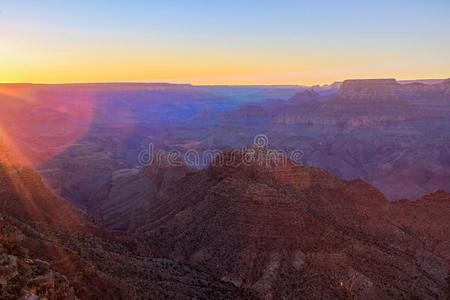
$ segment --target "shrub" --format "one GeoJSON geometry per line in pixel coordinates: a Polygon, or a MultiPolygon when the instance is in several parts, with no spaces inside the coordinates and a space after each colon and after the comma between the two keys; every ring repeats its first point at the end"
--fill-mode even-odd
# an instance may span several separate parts
{"type": "Polygon", "coordinates": [[[0,235],[0,243],[3,247],[3,248],[8,255],[13,255],[19,258],[20,259],[25,259],[26,256],[20,244],[13,239],[0,235]]]}

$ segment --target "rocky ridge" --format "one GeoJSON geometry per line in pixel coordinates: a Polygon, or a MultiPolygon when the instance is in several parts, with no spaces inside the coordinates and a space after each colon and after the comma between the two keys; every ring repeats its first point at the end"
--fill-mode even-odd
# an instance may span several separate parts
{"type": "Polygon", "coordinates": [[[5,267],[2,271],[2,294],[13,299],[23,296],[30,297],[34,294],[52,299],[75,299],[75,296],[82,299],[141,299],[145,298],[168,299],[184,299],[188,297],[200,299],[253,299],[251,293],[219,279],[213,274],[200,270],[194,266],[155,253],[146,238],[140,235],[102,229],[93,222],[91,218],[70,205],[47,189],[37,173],[19,165],[0,164],[0,234],[5,241],[3,250],[10,248],[10,241],[28,253],[22,260],[21,252],[1,254],[5,267]],[[43,272],[47,265],[44,261],[48,262],[48,273],[43,272]],[[15,272],[17,266],[20,277],[15,272]]]}
{"type": "Polygon", "coordinates": [[[176,186],[166,188],[143,206],[136,217],[136,231],[145,233],[157,244],[160,251],[214,273],[221,278],[238,286],[250,289],[265,299],[310,299],[312,293],[319,298],[335,298],[344,299],[349,296],[343,286],[353,285],[353,293],[359,297],[383,299],[418,297],[422,299],[444,298],[448,293],[447,285],[449,256],[444,254],[449,236],[444,232],[450,224],[445,217],[450,211],[450,204],[447,193],[427,196],[433,200],[439,195],[441,206],[426,211],[414,210],[414,214],[421,214],[421,221],[414,230],[411,224],[418,221],[398,212],[401,203],[391,203],[375,188],[361,180],[345,181],[328,172],[318,168],[300,166],[275,154],[269,149],[255,146],[244,152],[233,150],[223,152],[208,169],[190,174],[180,179],[176,186]],[[437,231],[429,234],[429,243],[423,243],[427,220],[435,214],[441,215],[434,226],[437,231]],[[252,161],[248,156],[260,157],[252,161]]]}

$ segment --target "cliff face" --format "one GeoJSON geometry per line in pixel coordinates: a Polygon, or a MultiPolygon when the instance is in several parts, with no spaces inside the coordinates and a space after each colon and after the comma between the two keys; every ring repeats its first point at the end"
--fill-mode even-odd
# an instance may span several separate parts
{"type": "Polygon", "coordinates": [[[96,216],[100,223],[108,228],[126,230],[132,228],[135,209],[142,205],[146,200],[154,198],[157,194],[157,192],[186,174],[189,170],[181,160],[171,161],[167,155],[160,151],[154,151],[148,165],[141,169],[124,169],[113,172],[110,180],[95,196],[96,201],[90,210],[93,215],[96,216]],[[177,165],[172,167],[171,163],[177,165]]]}
{"type": "MultiPolygon", "coordinates": [[[[136,221],[136,230],[144,232],[158,245],[158,251],[183,259],[215,274],[225,280],[252,290],[264,299],[293,298],[308,298],[311,294],[324,299],[349,297],[341,285],[350,286],[353,282],[353,291],[358,297],[384,299],[418,297],[422,299],[432,299],[447,296],[447,285],[448,259],[441,256],[446,237],[431,233],[431,240],[443,239],[438,249],[422,242],[424,227],[418,227],[413,234],[408,232],[414,218],[408,217],[406,222],[397,211],[397,203],[389,203],[377,189],[362,181],[343,181],[332,174],[318,168],[300,166],[271,153],[269,149],[257,147],[242,153],[236,150],[226,151],[215,160],[208,169],[190,174],[180,180],[177,184],[160,192],[157,198],[142,207],[136,221]],[[255,149],[258,157],[252,162],[250,157],[255,149]]],[[[449,211],[450,203],[443,195],[442,205],[426,212],[414,211],[425,219],[436,213],[443,217],[437,221],[441,230],[450,224],[444,217],[449,211]]]]}
{"type": "Polygon", "coordinates": [[[374,96],[381,96],[385,97],[395,95],[396,91],[402,87],[397,83],[395,79],[363,79],[361,80],[345,80],[341,86],[338,93],[342,96],[351,98],[355,97],[374,96]]]}
{"type": "Polygon", "coordinates": [[[353,99],[362,99],[366,98],[377,99],[392,99],[399,98],[408,99],[413,102],[425,97],[429,97],[450,96],[450,90],[447,86],[446,81],[436,84],[430,85],[419,83],[400,84],[394,79],[363,79],[359,80],[345,80],[339,90],[338,95],[342,97],[353,99]]]}

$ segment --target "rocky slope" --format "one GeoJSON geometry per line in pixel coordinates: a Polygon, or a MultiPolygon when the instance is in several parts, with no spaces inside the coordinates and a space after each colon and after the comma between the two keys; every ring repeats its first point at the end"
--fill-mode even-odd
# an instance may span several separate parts
{"type": "Polygon", "coordinates": [[[96,226],[87,215],[74,208],[48,190],[43,184],[38,174],[31,170],[17,164],[2,162],[0,166],[0,234],[6,243],[2,243],[4,249],[16,249],[9,245],[15,241],[28,253],[25,257],[19,251],[2,253],[3,265],[1,276],[2,296],[13,299],[23,296],[32,297],[31,293],[51,299],[72,299],[76,296],[82,299],[182,299],[188,298],[207,299],[211,298],[220,299],[252,299],[251,293],[222,281],[210,273],[200,270],[192,265],[180,263],[163,255],[156,255],[146,238],[137,235],[114,231],[107,231],[96,226]]]}
{"type": "Polygon", "coordinates": [[[391,203],[375,188],[361,180],[345,181],[328,172],[318,168],[300,166],[258,146],[244,152],[237,150],[224,151],[208,169],[189,174],[145,203],[136,216],[136,230],[147,234],[158,246],[158,250],[215,273],[224,280],[252,290],[264,299],[311,299],[312,295],[319,299],[348,298],[350,293],[346,288],[352,286],[351,293],[365,299],[403,299],[407,298],[444,299],[448,294],[449,257],[447,251],[449,238],[448,233],[450,206],[449,195],[443,192],[427,196],[416,204],[409,202],[391,203]],[[429,209],[412,208],[423,203],[429,209]],[[433,201],[438,201],[440,205],[432,205],[433,201]]]}
{"type": "Polygon", "coordinates": [[[1,299],[52,299],[50,300],[65,299],[71,300],[80,299],[75,296],[74,289],[70,285],[66,277],[54,271],[47,262],[37,259],[34,260],[27,257],[25,250],[18,243],[11,239],[0,236],[0,295],[1,299]]]}

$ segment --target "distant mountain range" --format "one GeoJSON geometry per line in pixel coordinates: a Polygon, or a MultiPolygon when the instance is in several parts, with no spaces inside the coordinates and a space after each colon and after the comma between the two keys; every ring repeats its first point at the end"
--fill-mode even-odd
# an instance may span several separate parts
{"type": "MultiPolygon", "coordinates": [[[[16,157],[22,156],[24,163],[36,167],[56,192],[83,209],[96,206],[96,196],[117,170],[136,167],[138,153],[151,143],[163,150],[176,150],[183,153],[190,150],[204,151],[208,149],[221,150],[232,147],[240,148],[251,143],[256,134],[266,134],[273,148],[288,151],[296,149],[304,153],[302,163],[327,169],[346,179],[362,178],[375,185],[391,200],[414,199],[441,188],[449,190],[449,131],[450,127],[449,80],[419,81],[398,83],[394,79],[384,80],[351,80],[327,86],[309,88],[298,86],[203,86],[133,83],[78,84],[56,85],[4,84],[0,86],[0,120],[3,136],[8,138],[15,148],[16,157]]],[[[207,167],[204,163],[193,167],[207,167]]]]}

